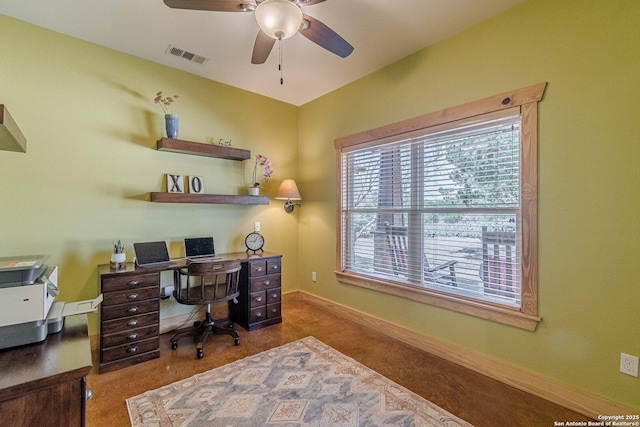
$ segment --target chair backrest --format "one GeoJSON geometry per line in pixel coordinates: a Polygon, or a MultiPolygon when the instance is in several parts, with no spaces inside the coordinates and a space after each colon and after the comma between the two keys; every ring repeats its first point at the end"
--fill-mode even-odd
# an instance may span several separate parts
{"type": "MultiPolygon", "coordinates": [[[[406,277],[408,274],[408,226],[390,225],[387,221],[385,225],[387,241],[389,246],[391,258],[391,262],[394,274],[406,277]]],[[[433,271],[444,267],[441,266],[431,269],[425,254],[422,256],[423,270],[423,278],[425,282],[434,283],[436,278],[433,271]]],[[[455,283],[455,275],[453,267],[449,267],[450,262],[446,267],[451,269],[449,275],[453,283],[455,283]]]]}
{"type": "Polygon", "coordinates": [[[385,223],[386,236],[390,251],[392,267],[394,274],[405,275],[407,274],[407,257],[408,253],[407,238],[407,226],[393,226],[388,223],[385,223]]]}
{"type": "Polygon", "coordinates": [[[516,233],[511,231],[488,231],[487,226],[482,226],[482,259],[481,274],[485,289],[487,291],[512,297],[515,290],[517,276],[516,233]]]}
{"type": "Polygon", "coordinates": [[[209,261],[188,261],[185,268],[174,271],[174,296],[178,302],[182,304],[195,305],[207,304],[213,302],[218,301],[235,299],[239,294],[238,284],[241,266],[240,261],[209,261]]]}

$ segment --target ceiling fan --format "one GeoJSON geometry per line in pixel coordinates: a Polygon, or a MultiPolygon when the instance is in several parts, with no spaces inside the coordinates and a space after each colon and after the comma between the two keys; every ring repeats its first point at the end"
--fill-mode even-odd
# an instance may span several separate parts
{"type": "Polygon", "coordinates": [[[254,12],[260,29],[255,41],[251,62],[255,64],[261,64],[265,62],[271,52],[276,40],[283,40],[293,36],[298,32],[310,40],[329,51],[343,58],[349,56],[354,48],[338,34],[320,21],[301,12],[301,6],[313,5],[326,0],[163,0],[169,8],[229,12],[254,12]]]}

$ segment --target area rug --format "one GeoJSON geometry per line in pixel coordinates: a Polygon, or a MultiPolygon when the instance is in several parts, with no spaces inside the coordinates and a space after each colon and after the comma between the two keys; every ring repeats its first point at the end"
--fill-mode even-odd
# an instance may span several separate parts
{"type": "Polygon", "coordinates": [[[132,426],[177,427],[210,426],[214,427],[291,426],[472,426],[412,392],[312,337],[302,339],[214,369],[128,399],[127,404],[132,426]]]}

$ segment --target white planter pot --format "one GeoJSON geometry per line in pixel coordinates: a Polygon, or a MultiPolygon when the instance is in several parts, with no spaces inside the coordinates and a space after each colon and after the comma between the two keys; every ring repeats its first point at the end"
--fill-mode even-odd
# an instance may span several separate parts
{"type": "Polygon", "coordinates": [[[111,256],[111,260],[110,264],[111,268],[118,269],[125,268],[126,266],[126,254],[124,253],[112,253],[111,256]]]}
{"type": "Polygon", "coordinates": [[[126,261],[126,254],[124,253],[113,253],[111,256],[111,262],[113,262],[122,263],[126,261]]]}
{"type": "Polygon", "coordinates": [[[249,192],[249,195],[254,196],[259,196],[259,187],[250,187],[248,188],[249,192]]]}

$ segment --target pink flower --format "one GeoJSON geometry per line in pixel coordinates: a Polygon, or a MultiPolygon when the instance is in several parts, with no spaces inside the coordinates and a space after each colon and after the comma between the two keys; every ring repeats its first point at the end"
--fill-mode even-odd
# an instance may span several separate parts
{"type": "Polygon", "coordinates": [[[256,162],[254,166],[253,175],[253,182],[252,187],[259,187],[260,185],[256,178],[257,170],[257,166],[264,166],[264,171],[263,176],[267,182],[268,180],[274,172],[272,168],[271,161],[265,156],[259,153],[256,157],[256,162]]]}

